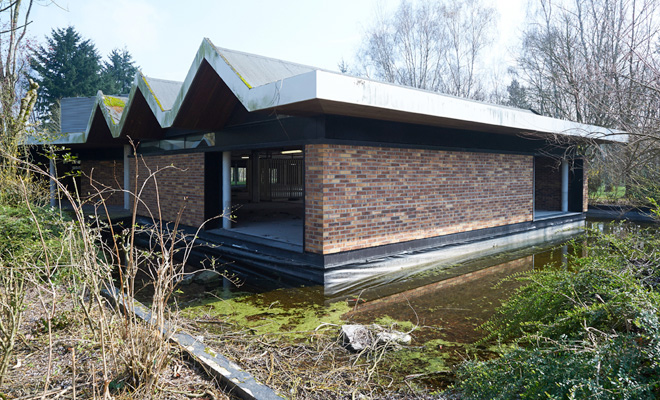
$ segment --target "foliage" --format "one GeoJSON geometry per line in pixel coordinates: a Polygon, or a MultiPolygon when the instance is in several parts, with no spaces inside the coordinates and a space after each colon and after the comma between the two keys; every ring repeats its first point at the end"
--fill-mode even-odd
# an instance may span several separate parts
{"type": "Polygon", "coordinates": [[[43,260],[43,251],[47,251],[60,254],[63,246],[61,239],[63,231],[67,229],[66,223],[59,215],[50,209],[40,208],[29,209],[24,201],[23,205],[15,206],[0,205],[0,261],[3,266],[14,265],[23,266],[28,259],[32,261],[43,260]],[[43,250],[42,238],[47,247],[43,250]]]}
{"type": "Polygon", "coordinates": [[[594,346],[591,342],[575,341],[561,338],[550,345],[516,349],[504,354],[500,359],[484,362],[469,362],[463,365],[457,375],[461,381],[459,385],[465,399],[541,399],[654,399],[658,395],[657,390],[660,355],[657,351],[659,342],[657,319],[655,316],[652,325],[643,327],[653,333],[653,337],[641,347],[637,335],[627,334],[615,336],[610,340],[594,346]]]}
{"type": "Polygon", "coordinates": [[[631,204],[626,200],[626,188],[622,186],[601,185],[599,186],[589,186],[589,201],[593,204],[617,204],[622,206],[631,204]]]}
{"type": "Polygon", "coordinates": [[[639,169],[635,175],[635,182],[629,185],[628,189],[626,192],[626,197],[635,204],[649,205],[650,203],[649,199],[660,199],[660,182],[658,179],[658,165],[653,165],[640,171],[639,169]]]}
{"type": "MultiPolygon", "coordinates": [[[[23,184],[23,202],[19,204],[0,204],[0,293],[0,388],[21,326],[27,292],[35,309],[40,307],[43,317],[33,320],[33,331],[46,334],[48,358],[43,381],[38,390],[46,391],[59,384],[56,371],[52,369],[57,343],[58,329],[68,328],[69,320],[84,319],[93,337],[85,340],[95,345],[94,363],[80,374],[95,376],[86,384],[105,398],[109,398],[109,386],[112,381],[123,383],[121,391],[134,398],[151,397],[161,386],[161,374],[171,360],[172,347],[168,340],[177,327],[168,301],[183,273],[183,266],[192,246],[184,243],[185,235],[178,231],[177,225],[155,224],[142,228],[134,222],[117,232],[120,225],[103,223],[99,218],[83,213],[82,207],[60,180],[52,179],[73,209],[71,222],[61,219],[59,210],[41,209],[30,202],[23,184]],[[125,321],[115,318],[120,308],[125,312],[132,311],[132,305],[111,310],[101,293],[114,285],[114,270],[118,273],[118,283],[122,299],[135,297],[136,275],[147,275],[154,285],[150,313],[153,319],[147,323],[129,312],[125,321]],[[149,242],[139,249],[135,244],[135,237],[141,234],[149,242]],[[72,308],[63,310],[56,307],[65,298],[72,308]],[[183,262],[176,262],[174,254],[183,257],[183,262]],[[171,330],[160,329],[167,325],[171,330]]],[[[13,159],[20,168],[35,174],[48,174],[39,167],[25,160],[13,159]]],[[[149,171],[148,180],[155,180],[158,171],[149,171]]],[[[137,195],[133,213],[137,212],[141,190],[137,195]]]]}
{"type": "MultiPolygon", "coordinates": [[[[27,206],[27,202],[19,206],[0,205],[0,316],[2,320],[0,324],[0,383],[1,385],[7,366],[8,358],[12,352],[18,329],[21,323],[26,286],[45,279],[55,282],[62,277],[62,269],[51,269],[51,265],[56,265],[63,258],[68,260],[71,248],[66,242],[68,238],[68,223],[51,210],[27,206]]],[[[65,273],[71,270],[64,268],[65,273]]]]}
{"type": "Polygon", "coordinates": [[[54,106],[61,99],[66,97],[93,96],[100,90],[110,94],[125,94],[129,92],[137,69],[128,50],[113,49],[108,56],[108,61],[101,61],[101,57],[91,39],[85,39],[70,25],[68,28],[53,29],[46,45],[39,46],[33,53],[31,61],[33,79],[43,87],[43,93],[39,100],[37,108],[41,115],[52,114],[48,119],[56,118],[54,106]]]}
{"type": "Polygon", "coordinates": [[[530,107],[527,98],[526,89],[514,78],[511,83],[507,88],[508,98],[506,105],[523,109],[529,109],[530,107]]]}
{"type": "MultiPolygon", "coordinates": [[[[0,35],[0,202],[10,201],[15,204],[22,199],[31,198],[34,191],[33,179],[18,168],[16,162],[18,157],[25,156],[20,145],[27,131],[29,118],[37,98],[38,84],[31,80],[23,97],[19,96],[19,84],[22,75],[26,45],[25,38],[33,1],[16,0],[10,2],[0,0],[0,15],[4,23],[0,35]]],[[[24,265],[11,254],[0,253],[0,386],[2,384],[14,347],[22,319],[25,281],[24,265]]],[[[8,236],[9,242],[14,240],[13,236],[8,236]]]]}
{"type": "MultiPolygon", "coordinates": [[[[5,158],[5,165],[0,170],[0,204],[7,205],[18,206],[26,201],[26,198],[36,205],[44,205],[47,201],[47,194],[44,182],[19,169],[10,161],[12,157],[5,158]]],[[[0,154],[7,154],[0,150],[0,154]]]]}
{"type": "Polygon", "coordinates": [[[652,215],[656,220],[660,220],[660,206],[655,198],[649,198],[646,200],[648,200],[651,206],[651,211],[652,215]]]}
{"type": "Polygon", "coordinates": [[[412,5],[407,1],[403,0],[394,14],[381,17],[368,32],[359,55],[363,74],[388,82],[470,98],[485,99],[484,84],[480,74],[483,52],[492,41],[491,33],[494,29],[494,10],[486,6],[479,0],[465,0],[458,2],[439,0],[412,5]]]}
{"type": "Polygon", "coordinates": [[[520,345],[496,360],[465,363],[458,372],[459,382],[456,386],[469,398],[655,398],[660,386],[660,335],[659,309],[660,257],[657,253],[660,237],[657,233],[631,231],[621,225],[614,234],[592,233],[587,255],[573,255],[571,269],[529,272],[510,279],[516,279],[528,284],[517,290],[514,294],[483,327],[488,333],[487,339],[511,340],[520,345]]]}
{"type": "Polygon", "coordinates": [[[130,54],[127,49],[120,50],[115,48],[108,56],[109,61],[104,61],[102,69],[102,89],[104,93],[113,94],[129,94],[135,76],[138,70],[130,54]]]}
{"type": "Polygon", "coordinates": [[[93,96],[99,90],[101,81],[100,74],[101,69],[100,62],[101,57],[91,39],[84,39],[71,25],[66,28],[53,29],[46,45],[41,45],[35,50],[31,59],[31,66],[33,70],[32,77],[42,88],[42,93],[36,109],[44,115],[56,101],[64,97],[93,96]]]}

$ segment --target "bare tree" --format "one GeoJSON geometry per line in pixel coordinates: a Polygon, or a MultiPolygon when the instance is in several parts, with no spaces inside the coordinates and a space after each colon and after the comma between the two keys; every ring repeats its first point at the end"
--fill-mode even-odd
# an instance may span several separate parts
{"type": "MultiPolygon", "coordinates": [[[[14,159],[17,155],[21,136],[25,131],[28,119],[35,102],[37,86],[30,82],[30,89],[20,102],[16,93],[24,60],[22,52],[32,1],[10,0],[0,2],[0,95],[0,201],[10,197],[15,201],[21,201],[20,188],[26,188],[25,179],[20,178],[14,159]]],[[[10,360],[21,322],[23,311],[24,290],[26,279],[24,268],[12,265],[10,261],[12,254],[0,254],[0,385],[1,385],[10,360]]]]}
{"type": "Polygon", "coordinates": [[[656,0],[540,0],[530,2],[531,21],[524,31],[522,52],[518,60],[520,76],[530,106],[546,115],[623,130],[631,134],[630,144],[617,150],[594,147],[596,151],[592,156],[592,171],[599,171],[600,176],[592,175],[594,182],[599,180],[631,188],[636,183],[649,177],[660,178],[651,166],[657,164],[660,137],[657,130],[660,114],[660,93],[656,90],[658,75],[659,5],[656,0]]]}
{"type": "MultiPolygon", "coordinates": [[[[23,68],[27,60],[25,52],[25,38],[33,1],[11,0],[1,0],[0,5],[0,47],[0,145],[3,150],[15,155],[18,148],[19,136],[23,133],[36,98],[37,85],[31,82],[29,89],[20,103],[18,99],[17,90],[23,68]]],[[[3,163],[8,159],[3,158],[3,163]]]]}
{"type": "Polygon", "coordinates": [[[380,15],[365,37],[358,59],[364,75],[385,81],[427,90],[437,91],[463,97],[479,99],[485,99],[485,85],[483,79],[483,51],[492,41],[492,35],[496,22],[494,9],[485,5],[481,0],[465,0],[458,2],[443,0],[421,2],[415,5],[403,0],[394,14],[384,16],[380,15]]]}
{"type": "Polygon", "coordinates": [[[523,51],[518,60],[522,78],[526,81],[530,101],[543,113],[552,116],[611,127],[641,122],[638,104],[647,94],[643,83],[653,79],[645,65],[655,57],[658,34],[657,14],[658,6],[654,0],[542,0],[531,3],[538,7],[532,9],[534,22],[529,24],[523,35],[523,51]]]}

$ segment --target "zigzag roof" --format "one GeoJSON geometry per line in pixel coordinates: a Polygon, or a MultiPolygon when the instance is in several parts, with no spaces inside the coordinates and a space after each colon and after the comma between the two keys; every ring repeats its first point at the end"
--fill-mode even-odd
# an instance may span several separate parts
{"type": "Polygon", "coordinates": [[[104,143],[111,137],[123,142],[130,138],[159,138],[169,128],[189,130],[221,130],[235,112],[275,111],[279,113],[295,115],[333,114],[506,134],[533,133],[551,135],[564,135],[616,141],[626,141],[624,133],[600,127],[540,116],[528,111],[459,98],[452,96],[355,77],[279,60],[217,47],[208,39],[204,39],[183,83],[146,77],[141,72],[137,74],[128,97],[108,96],[99,91],[93,102],[86,129],[69,133],[63,129],[62,135],[50,141],[61,144],[104,143]]]}

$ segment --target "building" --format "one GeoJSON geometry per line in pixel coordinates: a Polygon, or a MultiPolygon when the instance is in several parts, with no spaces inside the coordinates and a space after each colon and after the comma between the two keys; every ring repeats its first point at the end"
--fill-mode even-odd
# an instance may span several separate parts
{"type": "Polygon", "coordinates": [[[360,277],[427,263],[434,257],[484,253],[508,244],[544,240],[582,226],[587,205],[587,175],[583,159],[567,156],[569,145],[585,140],[626,141],[620,132],[541,116],[530,111],[510,108],[379,82],[216,47],[208,40],[204,40],[183,83],[138,76],[129,95],[62,100],[62,134],[52,141],[67,145],[78,157],[83,176],[78,185],[83,196],[128,209],[134,198],[122,189],[140,192],[139,215],[153,219],[157,208],[163,220],[174,221],[193,228],[204,224],[203,239],[223,244],[223,254],[253,267],[321,283],[352,281],[360,277]],[[216,218],[229,209],[233,218],[216,218]]]}

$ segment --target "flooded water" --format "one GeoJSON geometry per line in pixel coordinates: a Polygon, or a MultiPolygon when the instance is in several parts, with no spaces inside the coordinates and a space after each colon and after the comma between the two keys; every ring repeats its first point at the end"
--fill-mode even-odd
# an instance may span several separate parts
{"type": "MultiPolygon", "coordinates": [[[[339,310],[337,304],[344,305],[340,315],[344,323],[378,324],[385,325],[396,323],[403,330],[412,330],[413,342],[410,347],[389,356],[390,372],[395,375],[420,374],[429,387],[444,387],[447,383],[442,374],[464,359],[474,357],[486,358],[495,356],[497,350],[493,347],[473,345],[485,335],[479,328],[511,294],[520,284],[514,279],[508,279],[526,271],[550,268],[566,268],[571,254],[580,254],[583,250],[581,237],[565,242],[548,243],[458,264],[449,267],[429,268],[392,280],[382,279],[376,283],[368,282],[352,287],[351,291],[327,296],[322,287],[280,288],[273,290],[263,290],[265,282],[246,282],[242,287],[234,288],[228,284],[214,289],[213,296],[204,301],[205,307],[223,313],[217,306],[232,298],[239,298],[242,304],[251,304],[256,315],[244,315],[246,320],[264,315],[272,322],[277,314],[286,315],[288,319],[274,328],[281,330],[301,330],[294,320],[306,319],[307,328],[324,321],[324,310],[339,310]],[[317,319],[309,321],[309,311],[313,309],[317,319]]],[[[608,221],[589,221],[590,227],[606,232],[612,228],[608,221]]],[[[194,287],[190,291],[200,293],[204,288],[194,287]]]]}

